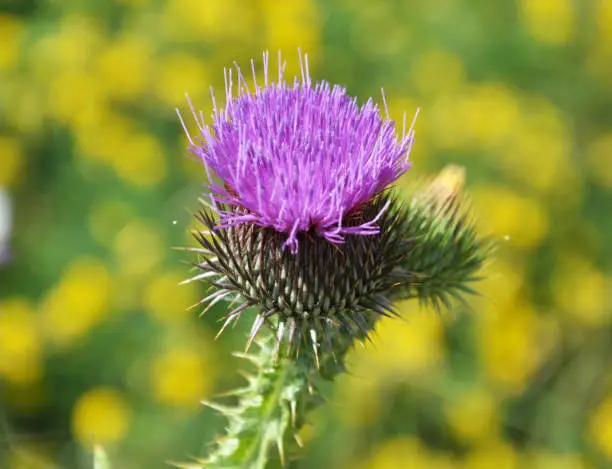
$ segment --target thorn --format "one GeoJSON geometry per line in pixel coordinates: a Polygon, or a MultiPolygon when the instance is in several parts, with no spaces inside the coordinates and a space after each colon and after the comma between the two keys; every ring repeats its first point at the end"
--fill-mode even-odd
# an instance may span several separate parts
{"type": "Polygon", "coordinates": [[[190,283],[196,281],[219,275],[217,272],[212,271],[209,271],[202,273],[189,278],[178,283],[181,287],[182,286],[190,283]]]}
{"type": "Polygon", "coordinates": [[[301,347],[302,337],[302,324],[300,324],[297,328],[296,347],[296,358],[299,357],[301,347]]]}
{"type": "Polygon", "coordinates": [[[358,328],[363,336],[363,338],[373,344],[373,342],[369,334],[366,319],[360,311],[355,311],[352,318],[353,322],[358,328]]]}
{"type": "Polygon", "coordinates": [[[256,336],[261,328],[263,324],[265,319],[264,315],[260,313],[261,314],[258,314],[253,323],[249,336],[245,349],[245,353],[247,352],[256,336]]]}
{"type": "Polygon", "coordinates": [[[310,328],[310,335],[312,343],[312,345],[315,357],[316,366],[317,370],[320,370],[320,365],[318,353],[318,349],[317,336],[316,332],[314,328],[310,328]]]}
{"type": "Polygon", "coordinates": [[[217,393],[213,396],[216,398],[220,398],[236,396],[244,395],[246,393],[250,391],[250,389],[246,388],[236,388],[238,389],[233,389],[225,392],[219,393],[217,393]]]}
{"type": "Polygon", "coordinates": [[[348,330],[351,336],[355,338],[365,347],[365,343],[363,342],[363,338],[360,337],[359,330],[354,327],[353,322],[346,318],[344,314],[338,314],[338,318],[346,330],[348,330]]]}
{"type": "Polygon", "coordinates": [[[225,329],[231,322],[236,320],[237,318],[238,317],[231,316],[229,318],[228,316],[223,325],[215,336],[214,338],[215,342],[221,335],[224,331],[225,329]]]}
{"type": "Polygon", "coordinates": [[[201,469],[204,467],[203,466],[196,462],[197,463],[182,463],[171,461],[166,461],[166,464],[173,466],[180,469],[201,469]]]}
{"type": "Polygon", "coordinates": [[[276,362],[278,359],[280,348],[284,335],[285,326],[285,322],[284,321],[280,321],[277,327],[277,331],[274,352],[274,358],[276,362]]]}
{"type": "Polygon", "coordinates": [[[390,301],[382,295],[376,295],[373,299],[374,303],[379,305],[381,307],[386,311],[396,317],[401,317],[401,313],[400,315],[393,307],[390,301]]]}
{"type": "Polygon", "coordinates": [[[241,295],[239,294],[238,293],[230,303],[227,308],[227,309],[231,309],[234,305],[234,303],[238,301],[240,299],[241,295]]]}
{"type": "Polygon", "coordinates": [[[259,366],[261,365],[259,358],[256,356],[241,352],[234,352],[233,351],[232,356],[243,359],[247,360],[256,365],[259,366]]]}
{"type": "MultiPolygon", "coordinates": [[[[254,343],[262,350],[267,348],[267,341],[261,337],[257,337],[254,339],[254,343]]],[[[268,317],[264,318],[267,319],[267,318],[268,317]]],[[[269,324],[268,321],[267,324],[269,324]]]]}
{"type": "Polygon", "coordinates": [[[395,318],[395,316],[391,314],[388,313],[388,312],[378,305],[373,304],[370,308],[371,309],[375,312],[381,316],[388,318],[395,318]]]}
{"type": "Polygon", "coordinates": [[[293,435],[296,442],[300,448],[303,448],[304,446],[302,441],[298,434],[297,433],[293,435]]]}
{"type": "Polygon", "coordinates": [[[172,246],[171,249],[173,250],[191,252],[199,253],[204,254],[213,254],[212,251],[211,251],[206,248],[201,247],[177,246],[172,246]]]}
{"type": "Polygon", "coordinates": [[[206,301],[211,300],[204,310],[200,313],[200,317],[201,316],[208,312],[212,306],[213,306],[222,299],[233,292],[225,290],[217,290],[203,299],[197,303],[189,307],[188,310],[190,310],[205,303],[206,301]]]}
{"type": "Polygon", "coordinates": [[[287,351],[289,354],[293,346],[293,342],[296,328],[296,322],[295,318],[291,318],[289,327],[288,344],[289,346],[287,351]]]}
{"type": "Polygon", "coordinates": [[[295,400],[294,401],[293,399],[290,403],[291,419],[291,420],[292,425],[295,429],[296,425],[297,403],[295,400]]]}
{"type": "Polygon", "coordinates": [[[224,415],[231,415],[236,413],[236,409],[233,408],[228,406],[221,405],[211,401],[204,400],[200,403],[224,415]]]}
{"type": "Polygon", "coordinates": [[[281,432],[277,437],[277,441],[276,441],[279,454],[282,466],[285,467],[285,456],[284,452],[283,437],[281,432]]]}
{"type": "Polygon", "coordinates": [[[255,377],[254,375],[243,370],[238,370],[238,372],[247,382],[251,383],[251,381],[255,379],[255,377]]]}
{"type": "Polygon", "coordinates": [[[220,330],[215,337],[215,341],[218,338],[229,324],[238,320],[242,312],[250,306],[249,304],[245,302],[240,305],[232,311],[226,315],[226,319],[223,325],[220,330]]]}
{"type": "MultiPolygon", "coordinates": [[[[220,294],[225,291],[223,290],[216,289],[215,291],[197,302],[185,308],[189,311],[203,304],[209,300],[215,299],[220,294]]],[[[211,290],[212,286],[213,285],[207,285],[206,293],[207,291],[207,293],[211,290]]]]}

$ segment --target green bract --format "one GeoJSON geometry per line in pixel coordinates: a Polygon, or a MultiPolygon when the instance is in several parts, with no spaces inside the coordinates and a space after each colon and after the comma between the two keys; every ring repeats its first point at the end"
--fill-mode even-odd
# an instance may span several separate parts
{"type": "Polygon", "coordinates": [[[196,231],[195,236],[202,247],[195,250],[204,256],[196,265],[201,272],[193,278],[205,278],[213,284],[215,291],[202,301],[212,304],[223,298],[232,298],[237,305],[227,313],[224,327],[239,319],[248,307],[253,306],[260,310],[254,320],[248,341],[249,345],[267,321],[275,330],[277,351],[284,342],[289,353],[298,352],[302,343],[309,343],[316,358],[321,348],[326,347],[333,350],[333,342],[338,333],[352,335],[368,335],[368,314],[390,315],[394,314],[389,297],[391,291],[402,286],[408,287],[411,277],[401,265],[413,246],[406,235],[408,215],[393,196],[383,194],[348,215],[343,222],[346,227],[357,226],[375,219],[380,230],[378,234],[347,236],[342,244],[334,244],[313,231],[298,234],[300,249],[295,255],[284,248],[287,234],[251,224],[243,224],[215,230],[215,221],[210,211],[202,211],[197,217],[206,229],[206,234],[196,231]]]}

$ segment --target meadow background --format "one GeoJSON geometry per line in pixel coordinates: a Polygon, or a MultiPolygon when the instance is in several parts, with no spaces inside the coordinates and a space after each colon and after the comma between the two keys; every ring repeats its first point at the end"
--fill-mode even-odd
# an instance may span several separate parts
{"type": "Polygon", "coordinates": [[[14,217],[10,261],[0,268],[0,467],[11,469],[91,468],[90,446],[96,441],[106,446],[116,469],[154,469],[206,453],[206,445],[223,428],[223,420],[198,403],[241,383],[235,369],[244,366],[229,353],[243,346],[246,323],[214,342],[222,307],[201,318],[185,308],[203,296],[203,285],[176,285],[189,274],[188,257],[170,247],[191,244],[189,232],[204,178],[203,167],[183,156],[186,142],[174,109],[188,113],[184,92],[209,116],[209,86],[223,90],[223,69],[235,60],[245,68],[253,56],[260,65],[262,50],[283,51],[290,74],[298,71],[297,46],[310,55],[312,77],[345,85],[363,101],[384,87],[393,119],[421,108],[410,173],[398,183],[401,188],[451,162],[467,167],[467,185],[482,232],[497,239],[497,251],[479,288],[483,295],[470,301],[470,308],[436,314],[409,303],[400,305],[407,321],[381,322],[375,347],[357,348],[350,359],[352,373],[328,388],[329,403],[301,435],[310,445],[292,468],[421,469],[575,469],[612,467],[612,274],[612,1],[608,0],[327,0],[0,0],[0,186],[13,202],[14,217]]]}

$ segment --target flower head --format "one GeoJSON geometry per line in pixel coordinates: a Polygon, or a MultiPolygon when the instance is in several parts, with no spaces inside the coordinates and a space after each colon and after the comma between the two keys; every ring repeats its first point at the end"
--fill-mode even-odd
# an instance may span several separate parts
{"type": "Polygon", "coordinates": [[[302,76],[289,83],[283,79],[284,67],[279,60],[278,78],[274,82],[268,74],[268,55],[264,54],[264,84],[258,86],[253,63],[254,91],[250,91],[238,67],[238,94],[234,97],[232,73],[226,73],[226,103],[224,109],[214,104],[213,124],[206,126],[201,115],[192,109],[200,135],[190,139],[189,151],[203,163],[208,173],[211,205],[197,216],[204,228],[194,233],[201,247],[188,249],[202,256],[195,265],[200,272],[187,281],[206,280],[216,289],[199,303],[208,303],[207,309],[222,299],[230,299],[235,306],[225,317],[225,326],[235,323],[250,306],[260,309],[249,335],[249,345],[265,323],[276,330],[277,351],[283,343],[288,344],[288,352],[297,351],[303,342],[310,343],[316,356],[321,345],[342,339],[341,333],[348,337],[366,337],[375,317],[394,313],[387,295],[389,291],[410,281],[411,275],[398,265],[409,253],[411,242],[404,236],[407,230],[405,209],[385,189],[410,168],[408,157],[413,140],[413,130],[397,135],[394,121],[381,117],[378,106],[369,99],[362,107],[341,87],[322,82],[313,84],[309,75],[307,58],[301,60],[302,76]],[[209,168],[218,179],[212,180],[209,168]]]}
{"type": "Polygon", "coordinates": [[[250,90],[237,65],[238,91],[234,97],[232,72],[226,73],[226,103],[224,108],[214,106],[213,123],[208,127],[194,111],[199,130],[199,136],[190,139],[190,152],[215,173],[219,181],[208,180],[213,200],[227,208],[219,211],[220,218],[218,226],[222,228],[247,223],[271,228],[287,235],[282,247],[288,246],[294,254],[298,248],[298,233],[312,231],[333,243],[343,243],[345,235],[372,235],[378,233],[377,217],[359,225],[347,226],[344,222],[347,215],[372,199],[410,168],[408,157],[413,140],[412,128],[398,136],[394,120],[381,118],[378,106],[370,99],[361,107],[355,98],[348,96],[345,88],[331,85],[325,81],[313,83],[309,75],[307,57],[301,58],[302,78],[287,82],[283,77],[284,67],[279,59],[278,79],[274,81],[270,78],[268,55],[264,54],[264,86],[257,83],[253,61],[254,91],[250,90]]]}
{"type": "Polygon", "coordinates": [[[346,221],[348,226],[358,226],[377,217],[381,232],[371,236],[349,235],[341,247],[309,233],[297,233],[300,248],[295,255],[283,249],[283,235],[275,230],[246,223],[215,230],[215,219],[210,211],[203,210],[197,217],[205,229],[193,233],[201,247],[187,249],[201,255],[201,260],[194,265],[200,272],[184,282],[207,279],[216,289],[199,303],[208,303],[205,311],[222,299],[231,300],[234,306],[225,316],[225,323],[220,333],[229,325],[237,322],[248,307],[255,306],[260,310],[252,326],[247,348],[265,323],[272,324],[276,331],[277,351],[283,341],[287,343],[289,353],[298,351],[302,343],[310,343],[317,355],[320,343],[331,351],[333,342],[338,342],[338,329],[349,337],[367,337],[373,323],[372,316],[396,314],[388,298],[389,292],[404,285],[412,279],[411,275],[399,266],[413,246],[405,234],[409,228],[405,221],[408,217],[403,207],[390,194],[382,194],[374,199],[346,221]]]}

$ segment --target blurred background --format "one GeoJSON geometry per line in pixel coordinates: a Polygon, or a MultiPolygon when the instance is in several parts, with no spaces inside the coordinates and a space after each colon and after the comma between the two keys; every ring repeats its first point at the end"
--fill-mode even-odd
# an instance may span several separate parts
{"type": "Polygon", "coordinates": [[[385,0],[87,0],[0,0],[0,431],[0,467],[11,469],[91,468],[91,444],[103,443],[117,469],[158,468],[206,453],[206,444],[222,430],[224,421],[198,403],[241,383],[235,370],[243,365],[229,353],[243,346],[245,330],[238,328],[214,342],[222,307],[198,319],[198,311],[185,309],[204,295],[204,285],[177,286],[189,274],[188,257],[170,247],[192,244],[188,231],[205,176],[203,168],[184,156],[186,141],[174,109],[189,113],[184,92],[210,116],[209,86],[223,90],[223,69],[235,60],[245,68],[253,56],[260,65],[262,50],[283,51],[290,75],[298,70],[297,46],[310,55],[312,77],[342,84],[362,100],[385,91],[393,119],[421,107],[412,170],[399,184],[400,188],[453,162],[467,167],[467,186],[482,233],[496,238],[498,249],[469,308],[437,314],[408,303],[400,305],[407,321],[380,322],[376,347],[358,348],[350,357],[351,376],[344,376],[326,391],[330,402],[303,433],[308,449],[292,468],[580,469],[612,467],[612,345],[610,323],[612,304],[612,0],[385,0]]]}

